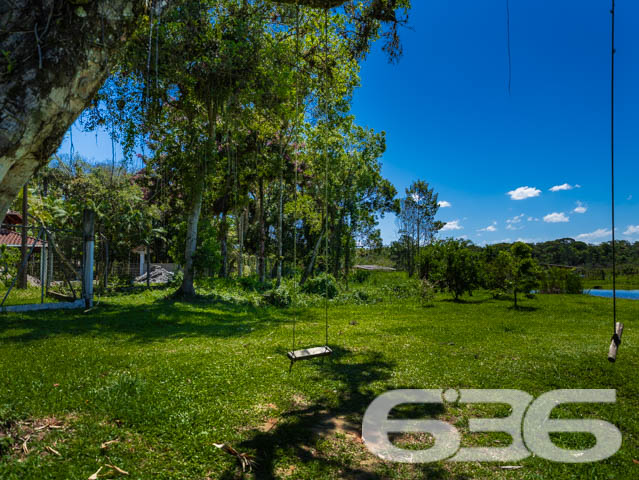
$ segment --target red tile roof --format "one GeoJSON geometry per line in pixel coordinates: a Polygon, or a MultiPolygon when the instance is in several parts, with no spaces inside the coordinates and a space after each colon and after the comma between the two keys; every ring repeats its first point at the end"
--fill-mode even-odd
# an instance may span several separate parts
{"type": "Polygon", "coordinates": [[[18,212],[10,210],[9,210],[6,215],[4,219],[3,223],[8,224],[22,224],[22,215],[18,212]]]}
{"type": "MultiPolygon", "coordinates": [[[[0,230],[0,244],[15,247],[20,247],[22,244],[21,234],[13,231],[2,229],[4,230],[0,230]]],[[[35,246],[38,248],[42,247],[43,245],[42,241],[29,236],[27,238],[27,247],[30,249],[34,242],[36,242],[35,246]]]]}

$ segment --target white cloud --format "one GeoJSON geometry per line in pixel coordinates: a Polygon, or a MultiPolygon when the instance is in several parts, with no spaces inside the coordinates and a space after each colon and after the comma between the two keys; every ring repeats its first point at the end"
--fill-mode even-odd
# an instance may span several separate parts
{"type": "Polygon", "coordinates": [[[544,222],[549,223],[562,223],[569,222],[569,217],[568,217],[562,212],[558,213],[554,212],[543,217],[544,222]]]}
{"type": "Polygon", "coordinates": [[[583,214],[587,212],[587,207],[582,204],[583,203],[579,201],[577,202],[577,206],[573,211],[574,213],[583,214]]]}
{"type": "Polygon", "coordinates": [[[529,222],[538,222],[539,220],[539,218],[533,217],[528,217],[527,220],[529,222]]]}
{"type": "Polygon", "coordinates": [[[631,225],[624,231],[624,235],[630,235],[628,236],[635,235],[639,235],[639,225],[631,225]]]}
{"type": "Polygon", "coordinates": [[[609,239],[612,234],[611,230],[601,228],[589,233],[584,233],[576,236],[576,240],[594,243],[599,243],[605,239],[609,239]]]}
{"type": "Polygon", "coordinates": [[[522,213],[510,219],[505,220],[507,224],[506,229],[509,230],[519,230],[523,228],[523,226],[515,226],[521,222],[524,216],[524,214],[522,213]]]}
{"type": "Polygon", "coordinates": [[[443,228],[440,230],[443,231],[462,230],[463,228],[464,227],[459,224],[459,220],[455,220],[453,221],[447,222],[443,228]]]}
{"type": "Polygon", "coordinates": [[[439,201],[438,204],[440,208],[445,208],[452,207],[452,204],[450,202],[446,201],[439,201]]]}
{"type": "Polygon", "coordinates": [[[484,228],[477,230],[480,232],[493,232],[497,231],[497,226],[496,228],[497,223],[496,221],[492,221],[494,222],[490,225],[484,228]]]}
{"type": "Polygon", "coordinates": [[[556,185],[550,188],[549,190],[553,192],[564,191],[571,190],[575,188],[580,188],[582,187],[578,184],[574,185],[574,186],[567,183],[565,183],[560,185],[556,185]]]}
{"type": "Polygon", "coordinates": [[[512,200],[523,200],[529,198],[537,197],[541,194],[541,190],[533,187],[523,186],[508,192],[508,194],[512,200]]]}

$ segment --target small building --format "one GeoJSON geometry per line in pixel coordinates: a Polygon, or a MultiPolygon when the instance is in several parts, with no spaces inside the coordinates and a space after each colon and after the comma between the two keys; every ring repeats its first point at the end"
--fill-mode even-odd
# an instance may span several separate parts
{"type": "MultiPolygon", "coordinates": [[[[9,247],[21,248],[22,244],[22,236],[21,227],[23,223],[22,216],[20,213],[13,211],[8,211],[0,228],[0,245],[5,245],[9,247]]],[[[31,236],[27,236],[27,247],[29,250],[32,246],[35,251],[40,251],[42,247],[46,246],[46,242],[44,242],[31,236]]]]}

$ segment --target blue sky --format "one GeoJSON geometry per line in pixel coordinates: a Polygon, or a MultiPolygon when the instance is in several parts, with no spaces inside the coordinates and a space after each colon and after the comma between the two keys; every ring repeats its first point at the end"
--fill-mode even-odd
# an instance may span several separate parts
{"type": "MultiPolygon", "coordinates": [[[[383,174],[393,182],[400,193],[415,179],[427,180],[450,207],[440,208],[439,219],[450,223],[442,236],[464,236],[478,244],[518,240],[537,241],[570,236],[594,243],[610,240],[610,2],[597,0],[510,0],[512,87],[510,96],[507,89],[506,0],[464,0],[435,2],[414,0],[409,29],[402,30],[404,55],[398,64],[389,64],[385,55],[377,47],[361,67],[362,86],[355,92],[353,110],[359,124],[387,132],[387,151],[383,159],[383,174]],[[557,191],[549,190],[556,186],[565,186],[557,191]]],[[[637,174],[639,109],[639,1],[618,0],[616,27],[616,85],[617,237],[639,241],[639,178],[637,174]]],[[[98,161],[111,158],[111,143],[107,135],[82,134],[74,128],[74,148],[83,155],[98,161]]],[[[394,217],[388,216],[379,223],[386,244],[397,237],[394,217]]],[[[70,152],[68,138],[61,147],[62,154],[70,152]]]]}
{"type": "MultiPolygon", "coordinates": [[[[401,192],[416,178],[427,180],[451,207],[440,209],[439,218],[453,223],[443,235],[465,236],[477,243],[523,239],[535,241],[597,233],[579,238],[595,242],[610,239],[610,115],[610,3],[605,1],[541,0],[511,0],[512,91],[509,97],[505,0],[463,0],[436,2],[416,0],[411,15],[411,29],[403,32],[404,55],[398,65],[389,65],[382,52],[376,50],[362,66],[362,86],[355,95],[353,110],[359,123],[388,133],[383,172],[401,192]],[[508,193],[527,186],[534,197],[514,201],[508,193]],[[566,184],[581,187],[553,192],[549,188],[566,184]]],[[[639,227],[634,235],[624,235],[630,225],[639,225],[639,193],[636,161],[638,157],[639,75],[639,1],[618,0],[616,27],[616,93],[617,231],[618,237],[639,239],[639,227]]],[[[393,217],[382,220],[383,237],[387,242],[397,236],[393,217]]]]}

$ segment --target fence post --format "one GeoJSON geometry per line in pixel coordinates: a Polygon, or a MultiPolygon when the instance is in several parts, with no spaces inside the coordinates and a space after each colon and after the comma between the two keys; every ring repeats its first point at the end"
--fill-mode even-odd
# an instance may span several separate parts
{"type": "Polygon", "coordinates": [[[45,231],[42,227],[41,234],[40,265],[40,275],[41,297],[41,303],[44,303],[44,298],[47,284],[48,274],[47,270],[48,264],[48,260],[47,256],[48,250],[47,236],[45,231]]]}
{"type": "Polygon", "coordinates": [[[94,232],[95,212],[86,208],[83,213],[83,261],[82,284],[82,296],[85,300],[86,308],[92,307],[93,303],[93,273],[94,251],[94,232]]]}

